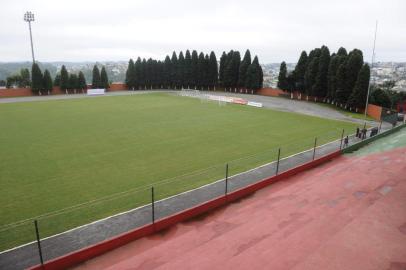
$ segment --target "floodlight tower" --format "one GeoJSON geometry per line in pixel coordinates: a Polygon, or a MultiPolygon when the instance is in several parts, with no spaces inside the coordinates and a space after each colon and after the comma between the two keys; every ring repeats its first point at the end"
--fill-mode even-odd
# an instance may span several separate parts
{"type": "Polygon", "coordinates": [[[24,14],[24,21],[28,22],[30,34],[31,47],[33,63],[35,63],[34,51],[33,46],[32,32],[31,27],[31,22],[34,21],[34,14],[32,12],[28,11],[24,14]]]}

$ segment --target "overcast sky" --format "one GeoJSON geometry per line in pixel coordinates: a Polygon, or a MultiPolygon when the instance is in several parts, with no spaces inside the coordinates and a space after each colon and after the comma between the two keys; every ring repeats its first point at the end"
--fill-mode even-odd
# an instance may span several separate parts
{"type": "Polygon", "coordinates": [[[202,1],[184,0],[117,0],[99,1],[73,0],[66,1],[44,0],[2,0],[0,20],[0,62],[11,61],[26,61],[31,59],[28,25],[23,20],[24,13],[28,10],[35,13],[33,32],[35,54],[38,61],[91,61],[126,60],[140,56],[161,59],[175,50],[195,49],[206,52],[215,51],[218,59],[222,51],[233,49],[243,51],[249,47],[251,54],[258,56],[261,63],[280,62],[284,60],[288,62],[296,62],[301,51],[319,47],[325,43],[333,52],[342,46],[348,49],[358,48],[362,50],[367,61],[371,59],[375,21],[379,20],[376,50],[376,61],[406,61],[406,0],[339,0],[335,1],[321,0],[304,1],[296,0],[206,0],[202,1]]]}

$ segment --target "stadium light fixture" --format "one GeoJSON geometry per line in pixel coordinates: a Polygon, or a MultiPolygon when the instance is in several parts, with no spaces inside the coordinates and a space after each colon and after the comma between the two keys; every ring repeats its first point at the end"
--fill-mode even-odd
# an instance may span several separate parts
{"type": "Polygon", "coordinates": [[[33,63],[35,63],[34,51],[33,46],[32,32],[31,27],[31,22],[35,20],[34,15],[32,12],[28,11],[24,14],[24,21],[28,22],[30,35],[31,46],[31,50],[32,54],[33,63]]]}

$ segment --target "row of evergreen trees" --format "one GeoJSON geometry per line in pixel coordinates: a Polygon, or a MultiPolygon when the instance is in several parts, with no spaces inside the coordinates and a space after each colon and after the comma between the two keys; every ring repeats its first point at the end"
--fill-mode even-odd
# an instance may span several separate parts
{"type": "Polygon", "coordinates": [[[365,107],[370,75],[370,69],[368,64],[364,64],[362,51],[355,49],[348,53],[346,49],[341,47],[336,53],[330,54],[328,47],[324,46],[320,48],[314,48],[308,55],[305,50],[301,54],[298,62],[294,70],[288,73],[285,62],[281,63],[278,81],[278,87],[284,90],[294,91],[298,91],[307,95],[317,97],[350,108],[361,108],[365,107]]]}
{"type": "Polygon", "coordinates": [[[59,86],[61,89],[67,93],[71,90],[75,92],[75,94],[77,90],[81,91],[86,90],[87,86],[84,74],[81,71],[77,74],[73,73],[69,73],[64,65],[63,65],[60,72],[55,76],[54,83],[55,86],[59,86]]]}
{"type": "Polygon", "coordinates": [[[245,54],[243,61],[241,61],[239,51],[224,52],[220,60],[220,68],[215,54],[213,51],[209,54],[199,53],[194,49],[191,54],[188,49],[184,55],[182,51],[178,55],[174,51],[172,57],[166,56],[164,61],[149,59],[148,60],[139,58],[134,62],[131,58],[129,61],[125,83],[131,89],[173,88],[174,89],[188,88],[193,89],[214,89],[218,86],[233,88],[246,88],[255,90],[262,87],[263,76],[262,69],[259,64],[257,56],[252,63],[249,49],[245,54]]]}
{"type": "Polygon", "coordinates": [[[33,63],[31,71],[31,88],[33,92],[38,94],[47,93],[49,94],[52,90],[53,84],[52,79],[50,73],[46,68],[43,74],[41,70],[37,63],[33,63]]]}

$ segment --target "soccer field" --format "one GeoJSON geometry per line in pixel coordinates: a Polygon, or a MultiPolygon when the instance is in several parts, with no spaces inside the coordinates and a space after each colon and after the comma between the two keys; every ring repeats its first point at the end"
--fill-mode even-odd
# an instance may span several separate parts
{"type": "Polygon", "coordinates": [[[239,105],[220,106],[215,102],[203,102],[197,99],[161,93],[134,95],[0,104],[0,217],[0,251],[33,240],[32,219],[40,216],[42,238],[149,202],[148,193],[143,192],[151,185],[173,178],[169,183],[157,188],[158,199],[222,178],[224,174],[224,163],[241,158],[239,165],[229,167],[233,174],[274,160],[276,147],[282,147],[284,156],[311,148],[317,135],[319,144],[339,138],[343,129],[353,132],[355,124],[290,113],[239,105]],[[208,171],[195,177],[184,178],[180,181],[175,181],[177,176],[184,175],[196,171],[208,171]],[[130,196],[115,196],[130,191],[135,192],[130,196]],[[92,202],[91,207],[73,207],[92,202]],[[64,214],[56,214],[64,208],[64,214]]]}

